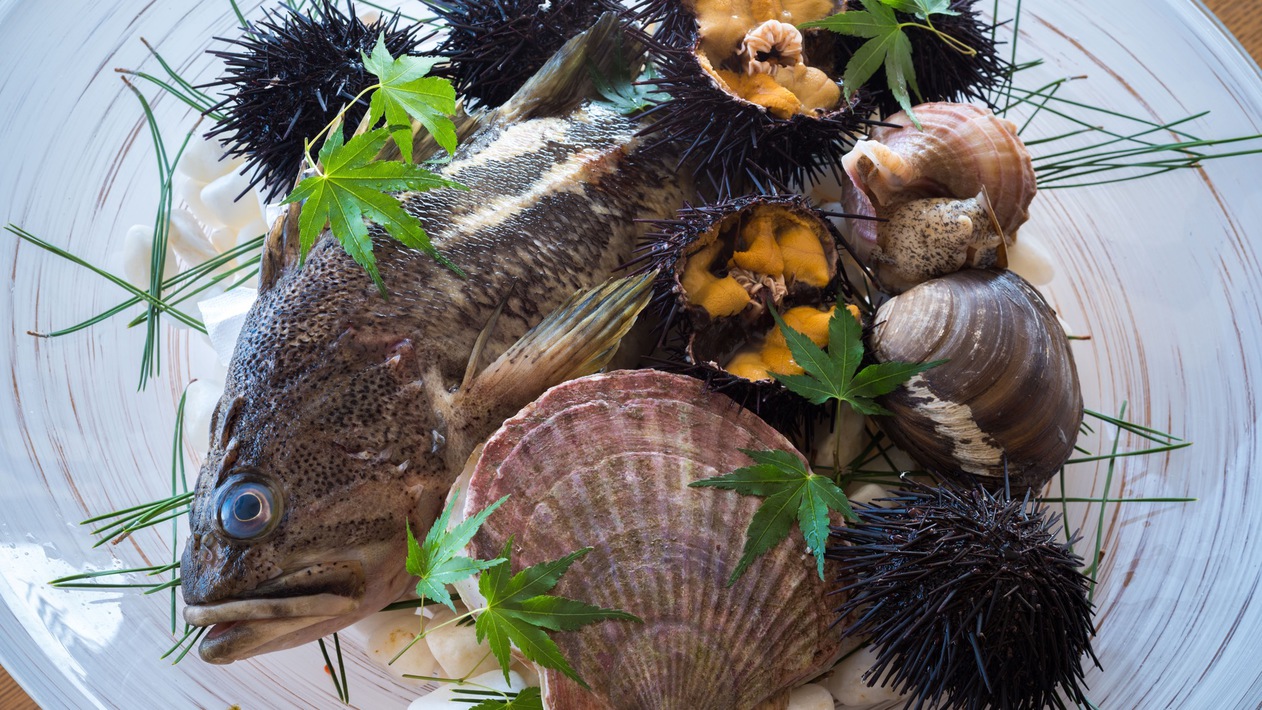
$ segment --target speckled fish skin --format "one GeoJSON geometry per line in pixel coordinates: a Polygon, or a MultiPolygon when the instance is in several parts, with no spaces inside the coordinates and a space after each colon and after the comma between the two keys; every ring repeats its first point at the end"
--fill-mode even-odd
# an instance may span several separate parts
{"type": "Polygon", "coordinates": [[[636,123],[599,104],[587,103],[566,117],[537,118],[487,129],[463,146],[443,173],[471,188],[400,196],[407,209],[420,217],[437,248],[469,275],[463,280],[431,258],[374,233],[374,251],[390,297],[384,301],[365,272],[326,234],[299,268],[290,268],[259,297],[238,340],[223,395],[212,420],[211,449],[199,476],[192,514],[192,532],[181,567],[187,620],[195,625],[220,624],[200,646],[203,659],[221,664],[314,640],[371,613],[397,598],[406,589],[404,520],[420,538],[438,514],[445,495],[474,447],[525,403],[459,395],[476,337],[502,302],[503,307],[479,363],[488,364],[577,290],[594,287],[629,259],[641,231],[632,220],[667,218],[684,200],[673,158],[639,151],[636,123]],[[245,475],[267,480],[282,494],[284,510],[277,529],[255,543],[234,542],[221,534],[214,505],[216,490],[228,479],[245,475]],[[265,619],[251,624],[230,624],[232,604],[250,607],[240,614],[265,619]]]}

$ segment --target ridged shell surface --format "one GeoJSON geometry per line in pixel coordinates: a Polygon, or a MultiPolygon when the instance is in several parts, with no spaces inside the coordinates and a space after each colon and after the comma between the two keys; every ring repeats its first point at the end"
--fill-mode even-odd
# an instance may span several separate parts
{"type": "Polygon", "coordinates": [[[1072,453],[1084,410],[1077,371],[1067,339],[1053,311],[1033,287],[1010,271],[970,269],[926,282],[885,303],[877,313],[869,342],[878,361],[928,362],[942,359],[948,362],[914,377],[908,383],[878,401],[896,416],[874,418],[885,432],[921,464],[942,473],[972,476],[991,486],[1002,486],[1005,467],[1014,487],[1039,487],[1053,476],[1072,453]]]}
{"type": "Polygon", "coordinates": [[[552,670],[542,673],[546,705],[553,710],[624,708],[642,710],[723,710],[783,705],[786,690],[828,669],[844,650],[839,627],[830,629],[835,605],[797,533],[752,564],[731,588],[726,583],[741,554],[746,529],[762,499],[719,490],[687,488],[692,481],[723,474],[752,463],[739,449],[792,449],[788,441],[755,416],[692,378],[644,369],[588,377],[555,387],[508,422],[488,441],[470,479],[464,510],[467,516],[505,495],[512,496],[488,519],[469,546],[478,557],[496,556],[509,536],[515,536],[513,571],[587,547],[594,551],[574,564],[552,593],[634,613],[645,622],[603,622],[552,636],[591,692],[552,670]]]}
{"type": "Polygon", "coordinates": [[[1036,182],[1030,156],[1012,122],[996,116],[987,109],[969,104],[939,102],[918,105],[913,109],[922,128],[916,127],[906,113],[900,112],[885,120],[899,127],[875,126],[868,141],[861,141],[844,159],[844,165],[851,180],[875,207],[877,216],[886,208],[915,199],[948,197],[962,199],[977,197],[984,189],[1003,233],[1011,238],[1028,218],[1028,208],[1036,191],[1036,182]]]}

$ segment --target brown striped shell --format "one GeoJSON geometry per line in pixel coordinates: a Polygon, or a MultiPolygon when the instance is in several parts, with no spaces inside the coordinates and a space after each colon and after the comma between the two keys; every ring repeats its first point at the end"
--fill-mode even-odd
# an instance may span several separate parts
{"type": "Polygon", "coordinates": [[[557,710],[632,708],[643,710],[722,710],[785,706],[787,690],[827,670],[846,649],[829,610],[836,607],[797,533],[752,564],[732,587],[725,585],[741,554],[745,530],[762,499],[719,490],[688,488],[688,483],[752,464],[738,449],[792,449],[788,441],[755,416],[691,377],[640,369],[587,377],[557,386],[509,421],[487,442],[469,480],[464,510],[467,516],[505,495],[512,496],[489,518],[470,544],[470,552],[483,559],[497,556],[509,536],[515,536],[513,571],[590,546],[595,549],[571,568],[552,593],[634,613],[645,623],[606,622],[551,635],[591,692],[554,671],[542,671],[545,706],[557,710]]]}
{"type": "Polygon", "coordinates": [[[991,487],[1002,487],[1005,467],[1014,487],[1041,487],[1071,456],[1083,415],[1083,404],[1077,371],[1066,336],[1051,308],[1031,285],[1010,271],[970,269],[926,282],[887,302],[877,312],[870,338],[870,348],[878,361],[928,362],[947,359],[946,363],[923,373],[878,401],[896,416],[873,418],[892,439],[928,469],[969,479],[973,477],[991,487]]]}
{"type": "Polygon", "coordinates": [[[904,112],[887,119],[899,127],[874,127],[868,140],[860,141],[842,161],[849,179],[844,202],[848,212],[879,217],[885,222],[853,220],[852,233],[871,249],[869,261],[886,289],[897,293],[923,281],[969,266],[1003,266],[1003,239],[1011,241],[1028,218],[1028,209],[1037,189],[1031,159],[1013,124],[976,105],[932,102],[913,108],[922,128],[917,129],[904,112]]]}

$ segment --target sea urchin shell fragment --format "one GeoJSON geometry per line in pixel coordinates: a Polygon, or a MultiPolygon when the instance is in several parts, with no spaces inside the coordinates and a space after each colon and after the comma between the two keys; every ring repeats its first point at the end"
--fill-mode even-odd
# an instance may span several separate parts
{"type": "Polygon", "coordinates": [[[878,362],[948,362],[918,375],[877,401],[895,415],[873,418],[894,442],[929,470],[979,481],[992,488],[1004,487],[1006,474],[1013,486],[1039,488],[1056,473],[1072,453],[1083,415],[1081,389],[1069,342],[1053,311],[1033,287],[1011,271],[969,269],[928,281],[886,302],[876,314],[869,343],[878,362]]]}
{"type": "Polygon", "coordinates": [[[973,486],[944,483],[936,488],[918,484],[869,505],[855,505],[858,522],[834,530],[827,555],[843,567],[838,585],[844,599],[839,609],[847,633],[868,636],[877,656],[868,683],[887,685],[910,695],[906,707],[926,706],[948,710],[1035,710],[1063,706],[1060,693],[1080,707],[1089,705],[1082,690],[1084,655],[1096,660],[1090,644],[1093,631],[1087,579],[1080,571],[1082,561],[1060,537],[1057,517],[1040,504],[973,486]]]}
{"type": "Polygon", "coordinates": [[[595,548],[562,578],[554,593],[637,614],[645,623],[601,623],[552,637],[591,690],[586,691],[557,671],[543,672],[545,706],[557,710],[632,708],[643,710],[751,709],[826,670],[844,651],[838,628],[831,628],[836,598],[825,598],[825,585],[799,543],[786,541],[755,561],[731,588],[726,583],[740,556],[742,536],[761,499],[687,488],[689,482],[729,472],[751,462],[738,449],[790,449],[790,443],[754,415],[690,378],[649,370],[594,375],[555,387],[508,422],[487,442],[470,478],[464,508],[466,515],[505,495],[511,495],[474,537],[470,550],[481,558],[495,557],[509,536],[515,536],[514,567],[531,565],[589,546],[595,548]]]}

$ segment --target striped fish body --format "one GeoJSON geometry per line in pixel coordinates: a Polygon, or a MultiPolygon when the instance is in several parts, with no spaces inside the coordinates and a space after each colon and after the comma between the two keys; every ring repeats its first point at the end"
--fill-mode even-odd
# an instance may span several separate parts
{"type": "MultiPolygon", "coordinates": [[[[577,292],[597,286],[630,257],[641,231],[634,220],[667,218],[685,198],[671,158],[640,148],[637,123],[598,103],[586,102],[563,114],[492,122],[464,143],[442,173],[470,188],[400,195],[406,209],[420,218],[436,248],[468,274],[463,279],[431,258],[374,232],[373,248],[389,297],[383,300],[372,281],[329,234],[322,237],[305,260],[269,275],[238,339],[223,395],[212,421],[211,449],[199,476],[182,571],[186,621],[196,626],[214,626],[198,649],[205,660],[224,663],[318,639],[393,602],[407,588],[405,523],[420,538],[430,526],[470,454],[499,424],[544,390],[564,367],[531,365],[545,359],[533,350],[570,351],[533,342],[527,332],[546,318],[562,346],[574,340],[553,313],[577,292]],[[247,517],[260,508],[275,518],[256,539],[231,533],[261,519],[247,517]]],[[[574,334],[616,332],[589,328],[620,319],[626,298],[606,308],[603,301],[583,306],[586,319],[574,334]]]]}

